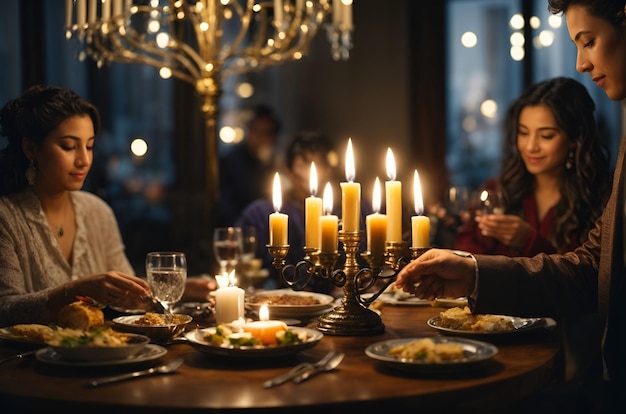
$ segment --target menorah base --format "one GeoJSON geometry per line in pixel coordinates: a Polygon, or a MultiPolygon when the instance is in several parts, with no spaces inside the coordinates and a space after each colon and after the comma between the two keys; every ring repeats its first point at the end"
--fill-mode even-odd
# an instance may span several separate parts
{"type": "Polygon", "coordinates": [[[317,329],[326,334],[342,336],[357,336],[376,335],[384,332],[384,325],[379,315],[375,312],[357,303],[343,303],[331,311],[319,317],[317,329]]]}

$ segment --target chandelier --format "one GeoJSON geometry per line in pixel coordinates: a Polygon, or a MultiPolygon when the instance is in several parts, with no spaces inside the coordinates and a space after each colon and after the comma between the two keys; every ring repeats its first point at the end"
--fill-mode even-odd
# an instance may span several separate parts
{"type": "Polygon", "coordinates": [[[157,68],[162,78],[175,77],[192,85],[201,99],[201,110],[205,121],[206,137],[206,167],[205,212],[209,225],[213,216],[215,197],[218,193],[217,120],[221,86],[229,76],[303,58],[311,42],[321,28],[325,27],[331,47],[331,55],[334,60],[347,60],[352,46],[352,0],[128,0],[66,0],[65,30],[67,39],[77,41],[79,46],[78,60],[93,59],[99,68],[111,62],[147,64],[157,68]]]}

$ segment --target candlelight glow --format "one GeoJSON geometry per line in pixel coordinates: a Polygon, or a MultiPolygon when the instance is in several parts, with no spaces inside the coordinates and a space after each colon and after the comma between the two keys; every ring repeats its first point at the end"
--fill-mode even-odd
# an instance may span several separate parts
{"type": "Polygon", "coordinates": [[[394,181],[396,178],[396,169],[395,158],[394,158],[392,150],[388,148],[386,160],[386,168],[387,176],[389,180],[394,181]]]}
{"type": "Polygon", "coordinates": [[[417,215],[422,215],[424,212],[424,206],[421,187],[419,175],[416,169],[414,172],[414,200],[415,210],[417,215]]]}
{"type": "Polygon", "coordinates": [[[376,177],[375,183],[374,185],[372,202],[373,210],[376,214],[380,211],[381,205],[381,189],[380,182],[378,177],[376,177]]]}
{"type": "Polygon", "coordinates": [[[259,320],[262,321],[268,321],[269,319],[269,309],[267,305],[265,304],[264,304],[260,307],[259,314],[259,320]]]}
{"type": "Polygon", "coordinates": [[[323,204],[324,214],[331,214],[333,209],[333,197],[332,188],[329,181],[327,183],[324,190],[323,197],[323,204]]]}
{"type": "Polygon", "coordinates": [[[312,196],[315,196],[317,193],[318,183],[318,179],[315,164],[314,162],[311,163],[310,178],[310,191],[312,196]]]}
{"type": "Polygon", "coordinates": [[[352,147],[352,143],[351,138],[349,138],[347,147],[345,164],[346,178],[348,182],[353,182],[355,178],[355,164],[353,152],[352,147]]]}
{"type": "Polygon", "coordinates": [[[282,204],[282,197],[280,179],[279,173],[277,172],[274,177],[273,186],[273,204],[276,212],[279,212],[282,204]]]}
{"type": "Polygon", "coordinates": [[[223,288],[231,286],[235,286],[237,282],[237,278],[235,276],[235,272],[234,270],[227,274],[217,275],[216,274],[215,279],[218,285],[218,288],[223,288]]]}

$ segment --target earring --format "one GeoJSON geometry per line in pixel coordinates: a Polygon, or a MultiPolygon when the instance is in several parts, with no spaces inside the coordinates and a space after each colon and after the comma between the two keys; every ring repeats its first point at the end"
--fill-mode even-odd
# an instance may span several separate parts
{"type": "Polygon", "coordinates": [[[30,160],[30,163],[28,168],[25,173],[25,176],[26,180],[30,186],[34,185],[35,180],[36,176],[36,169],[34,164],[34,160],[30,160]]]}
{"type": "Polygon", "coordinates": [[[574,164],[574,152],[571,148],[570,150],[567,157],[565,165],[566,170],[570,170],[573,168],[574,164]]]}

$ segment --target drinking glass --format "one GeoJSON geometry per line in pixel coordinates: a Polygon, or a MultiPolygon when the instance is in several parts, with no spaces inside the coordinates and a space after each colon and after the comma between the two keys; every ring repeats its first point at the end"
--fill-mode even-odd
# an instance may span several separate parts
{"type": "Polygon", "coordinates": [[[182,298],[185,288],[187,276],[187,264],[185,254],[180,252],[149,252],[146,257],[146,268],[147,280],[150,285],[152,291],[153,299],[157,301],[162,305],[167,323],[172,320],[171,307],[182,298]]]}
{"type": "Polygon", "coordinates": [[[220,266],[220,271],[221,275],[230,273],[237,265],[239,261],[243,245],[242,232],[241,228],[237,227],[219,227],[214,229],[213,240],[214,254],[220,266]]]}
{"type": "Polygon", "coordinates": [[[486,215],[487,214],[503,214],[504,212],[501,193],[497,190],[483,190],[480,194],[480,200],[482,204],[482,213],[486,215]]]}

